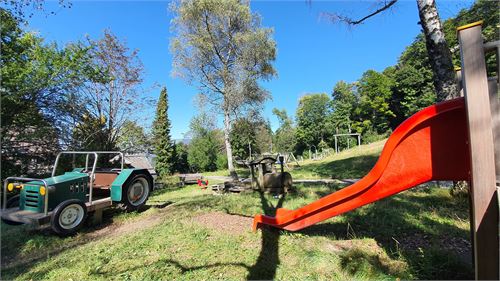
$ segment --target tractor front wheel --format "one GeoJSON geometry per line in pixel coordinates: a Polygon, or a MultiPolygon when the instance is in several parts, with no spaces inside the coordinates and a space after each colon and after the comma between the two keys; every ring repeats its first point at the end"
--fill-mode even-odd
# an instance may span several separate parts
{"type": "Polygon", "coordinates": [[[120,206],[123,209],[127,211],[134,211],[142,208],[145,204],[149,196],[150,192],[152,188],[152,184],[144,174],[136,174],[132,179],[124,188],[122,191],[122,200],[120,206]]]}
{"type": "Polygon", "coordinates": [[[83,224],[87,215],[87,210],[85,204],[80,200],[75,199],[71,199],[63,202],[56,207],[53,214],[51,218],[51,227],[54,232],[61,236],[65,236],[70,235],[76,232],[83,224]]]}

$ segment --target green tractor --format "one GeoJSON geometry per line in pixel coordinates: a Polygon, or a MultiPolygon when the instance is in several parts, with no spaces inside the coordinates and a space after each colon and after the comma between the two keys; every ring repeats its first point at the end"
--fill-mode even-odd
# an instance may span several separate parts
{"type": "Polygon", "coordinates": [[[124,155],[120,152],[86,152],[66,151],[58,154],[56,158],[51,177],[43,179],[12,177],[7,178],[4,182],[1,220],[8,224],[32,224],[37,226],[50,223],[52,230],[56,233],[63,236],[75,233],[83,224],[88,214],[102,216],[103,209],[116,205],[127,211],[137,210],[144,206],[154,186],[153,178],[147,169],[124,169],[124,155]],[[62,155],[69,155],[73,157],[85,157],[85,168],[74,168],[70,171],[56,176],[56,172],[61,169],[58,165],[62,155]],[[97,168],[98,159],[101,154],[115,155],[114,159],[121,160],[121,168],[97,168]],[[94,162],[90,167],[89,162],[94,162]]]}

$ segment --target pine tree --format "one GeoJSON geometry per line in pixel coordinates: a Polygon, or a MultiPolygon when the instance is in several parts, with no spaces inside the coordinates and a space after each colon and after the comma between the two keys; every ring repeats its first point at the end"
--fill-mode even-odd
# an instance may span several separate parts
{"type": "Polygon", "coordinates": [[[173,165],[172,160],[172,148],[173,146],[171,141],[170,132],[170,121],[168,117],[168,99],[167,90],[164,86],[161,91],[160,96],[158,101],[155,119],[153,125],[153,140],[156,156],[157,154],[156,163],[156,169],[161,178],[162,177],[172,172],[173,165]]]}

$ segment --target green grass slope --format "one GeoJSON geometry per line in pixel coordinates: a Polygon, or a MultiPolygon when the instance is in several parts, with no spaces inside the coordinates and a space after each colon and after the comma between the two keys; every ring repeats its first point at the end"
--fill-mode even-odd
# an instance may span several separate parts
{"type": "MultiPolygon", "coordinates": [[[[196,186],[155,191],[149,201],[149,209],[139,213],[122,213],[109,209],[105,214],[105,222],[99,226],[84,228],[77,236],[60,238],[45,230],[30,229],[26,226],[15,227],[1,224],[2,280],[149,280],[264,279],[295,280],[314,279],[321,280],[426,279],[472,279],[469,233],[468,204],[465,199],[452,198],[447,190],[433,187],[420,188],[408,191],[328,220],[295,233],[270,229],[251,232],[252,216],[258,213],[273,214],[277,206],[295,209],[343,187],[342,185],[298,185],[296,191],[280,198],[258,193],[215,195],[196,186]],[[165,202],[172,202],[165,208],[152,207],[165,202]]],[[[346,152],[330,160],[307,163],[293,172],[300,171],[304,177],[322,177],[330,172],[326,167],[335,168],[339,178],[361,177],[370,168],[379,148],[374,144],[369,150],[346,152]],[[355,163],[366,163],[364,168],[352,173],[349,167],[355,163]]]]}
{"type": "MultiPolygon", "coordinates": [[[[319,160],[304,160],[297,165],[293,162],[289,163],[290,169],[285,170],[291,173],[294,179],[318,179],[333,178],[337,179],[360,178],[364,176],[373,166],[376,162],[381,151],[385,143],[385,139],[377,142],[352,148],[352,149],[342,151],[338,154],[334,154],[319,160]]],[[[221,170],[213,172],[206,172],[202,175],[209,176],[229,176],[228,170],[221,170]]],[[[240,177],[249,177],[250,171],[245,168],[237,168],[237,172],[240,177]]]]}

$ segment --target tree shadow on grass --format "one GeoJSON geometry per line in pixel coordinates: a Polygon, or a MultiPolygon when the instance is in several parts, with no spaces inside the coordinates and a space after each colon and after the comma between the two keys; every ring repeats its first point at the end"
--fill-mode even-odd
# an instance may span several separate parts
{"type": "MultiPolygon", "coordinates": [[[[262,233],[261,250],[255,264],[249,268],[249,273],[247,276],[247,280],[271,280],[275,277],[278,266],[280,262],[279,257],[279,241],[280,231],[274,228],[262,227],[261,229],[262,233]]],[[[264,193],[260,192],[261,204],[265,215],[274,216],[278,208],[281,208],[285,199],[285,193],[280,197],[275,207],[267,199],[264,193]]]]}
{"type": "MultiPolygon", "coordinates": [[[[261,249],[256,261],[252,266],[246,266],[248,273],[246,277],[249,280],[271,280],[275,277],[278,266],[280,262],[279,257],[279,240],[280,232],[278,229],[266,227],[265,226],[261,228],[262,234],[261,249]]],[[[261,207],[265,215],[274,216],[277,209],[282,207],[284,201],[286,196],[281,194],[281,196],[275,205],[273,205],[263,192],[259,192],[261,207]]],[[[213,209],[214,200],[218,199],[217,197],[198,198],[198,200],[178,204],[177,207],[191,209],[195,207],[200,209],[212,207],[213,209]]],[[[222,264],[209,265],[206,267],[228,265],[234,265],[245,266],[240,263],[224,263],[222,264]]],[[[227,214],[245,216],[237,213],[230,212],[228,208],[222,208],[227,214]]],[[[191,271],[194,268],[190,267],[191,271]]],[[[195,269],[200,269],[200,267],[195,269]]]]}
{"type": "MultiPolygon", "coordinates": [[[[91,222],[91,215],[90,213],[81,229],[73,235],[66,237],[59,237],[53,232],[48,224],[39,227],[35,227],[27,225],[23,226],[9,226],[2,224],[2,233],[1,237],[2,245],[2,275],[10,275],[26,272],[38,262],[48,259],[51,256],[56,256],[70,249],[107,237],[105,228],[112,227],[116,215],[123,213],[123,211],[117,208],[110,208],[105,210],[102,215],[102,222],[97,224],[91,222]],[[104,230],[104,234],[100,236],[92,234],[100,230],[104,230]]],[[[164,208],[173,202],[166,201],[161,204],[147,205],[135,212],[140,214],[151,208],[164,208]]]]}
{"type": "MultiPolygon", "coordinates": [[[[248,270],[249,266],[244,263],[233,262],[223,263],[218,262],[218,263],[209,264],[198,266],[185,266],[178,261],[171,259],[159,259],[153,263],[147,264],[148,268],[161,268],[163,269],[170,266],[174,267],[180,274],[184,274],[195,271],[219,267],[233,266],[238,267],[242,267],[248,270]]],[[[127,274],[136,270],[144,268],[144,265],[138,265],[133,267],[127,267],[121,270],[112,269],[108,271],[106,270],[98,269],[90,271],[88,275],[98,278],[104,278],[108,279],[112,278],[125,279],[131,279],[126,277],[122,274],[127,274]]],[[[155,277],[155,272],[153,271],[149,277],[153,279],[157,279],[160,280],[165,279],[165,272],[163,271],[158,272],[155,277]]]]}
{"type": "MultiPolygon", "coordinates": [[[[442,197],[430,194],[421,197],[416,194],[404,194],[394,197],[390,197],[350,212],[343,214],[343,222],[328,222],[314,225],[300,231],[302,234],[314,236],[328,236],[340,240],[346,240],[358,237],[371,237],[393,258],[405,260],[416,279],[473,279],[473,270],[471,260],[471,248],[469,232],[449,222],[444,218],[458,218],[464,221],[468,220],[468,206],[467,201],[448,197],[442,197]]],[[[345,256],[341,257],[341,265],[352,273],[358,270],[362,260],[386,272],[390,271],[381,267],[376,258],[366,253],[348,251],[345,256]]]]}

